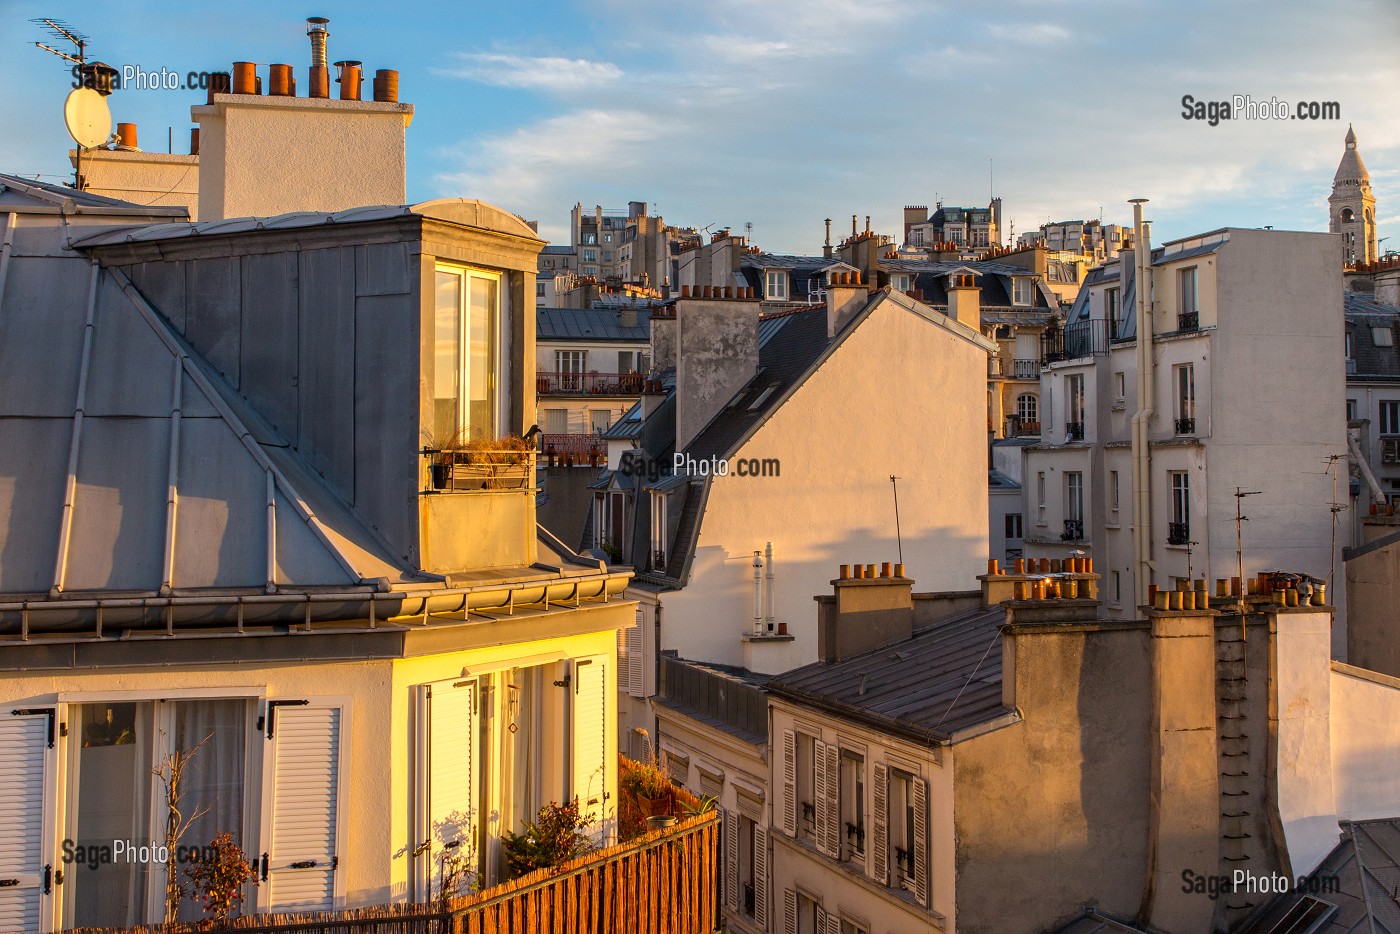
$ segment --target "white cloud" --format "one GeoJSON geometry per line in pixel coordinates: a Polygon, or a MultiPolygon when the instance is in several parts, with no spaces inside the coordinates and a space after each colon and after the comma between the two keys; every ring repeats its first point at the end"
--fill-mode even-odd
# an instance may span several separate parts
{"type": "Polygon", "coordinates": [[[510,53],[458,53],[465,65],[459,68],[435,69],[434,73],[502,87],[536,89],[560,92],[588,89],[615,82],[623,76],[622,70],[612,63],[559,57],[529,57],[510,53]]]}
{"type": "Polygon", "coordinates": [[[1005,24],[996,23],[988,25],[988,32],[999,41],[1041,46],[1056,44],[1068,41],[1071,37],[1070,31],[1063,27],[1048,23],[1020,24],[1005,24]]]}

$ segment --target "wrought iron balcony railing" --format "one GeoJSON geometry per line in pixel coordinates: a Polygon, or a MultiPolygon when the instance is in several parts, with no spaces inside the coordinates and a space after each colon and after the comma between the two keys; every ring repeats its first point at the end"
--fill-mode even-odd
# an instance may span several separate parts
{"type": "Polygon", "coordinates": [[[1068,440],[1075,441],[1082,441],[1084,438],[1085,427],[1082,421],[1066,422],[1066,436],[1068,440]]]}
{"type": "Polygon", "coordinates": [[[1183,312],[1178,314],[1178,331],[1185,332],[1192,332],[1199,329],[1199,312],[1183,312]]]}
{"type": "Polygon", "coordinates": [[[558,372],[537,372],[537,395],[640,395],[650,388],[651,381],[642,373],[558,372]]]}
{"type": "Polygon", "coordinates": [[[1084,536],[1083,523],[1083,519],[1066,519],[1064,522],[1064,531],[1061,536],[1061,541],[1082,541],[1084,536]]]}
{"type": "Polygon", "coordinates": [[[1196,430],[1195,420],[1192,416],[1185,418],[1175,418],[1175,434],[1180,435],[1187,435],[1194,434],[1196,430]]]}
{"type": "Polygon", "coordinates": [[[1190,543],[1190,536],[1189,523],[1183,523],[1173,522],[1168,524],[1168,534],[1167,543],[1170,545],[1186,545],[1190,543]]]}
{"type": "Polygon", "coordinates": [[[1032,359],[1014,359],[1013,366],[1012,377],[1018,379],[1038,379],[1042,365],[1040,360],[1032,359]]]}

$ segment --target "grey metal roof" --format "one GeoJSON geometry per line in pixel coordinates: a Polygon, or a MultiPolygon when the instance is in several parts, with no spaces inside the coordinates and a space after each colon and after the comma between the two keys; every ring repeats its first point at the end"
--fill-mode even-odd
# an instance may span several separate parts
{"type": "Polygon", "coordinates": [[[757,268],[794,269],[823,269],[833,266],[843,266],[848,265],[839,260],[826,258],[821,256],[809,256],[785,254],[774,254],[762,253],[744,253],[740,258],[740,265],[757,268]]]}
{"type": "Polygon", "coordinates": [[[989,471],[989,485],[992,489],[1015,490],[1021,489],[1021,485],[1012,478],[1001,472],[994,469],[989,471]]]}
{"type": "Polygon", "coordinates": [[[572,254],[576,252],[576,248],[568,245],[546,245],[541,252],[547,254],[555,255],[566,254],[572,254]]]}
{"type": "Polygon", "coordinates": [[[953,734],[1012,712],[1002,704],[1001,626],[1007,620],[1004,606],[976,609],[948,618],[900,643],[841,662],[810,664],[774,678],[768,685],[772,694],[842,715],[918,741],[946,740],[953,734]]]}
{"type": "Polygon", "coordinates": [[[604,431],[599,436],[605,440],[629,440],[639,437],[641,433],[643,422],[641,415],[641,402],[636,402],[625,413],[604,431]]]}
{"type": "Polygon", "coordinates": [[[1370,296],[1346,291],[1343,296],[1347,333],[1350,339],[1351,356],[1355,363],[1355,372],[1348,375],[1349,379],[1369,380],[1382,379],[1400,379],[1400,308],[1377,303],[1370,296]],[[1390,334],[1390,346],[1377,343],[1377,334],[1390,334]]]}
{"type": "Polygon", "coordinates": [[[141,205],[67,187],[0,173],[0,210],[15,210],[31,205],[84,213],[103,214],[135,214],[156,217],[188,217],[188,211],[182,206],[153,206],[141,205]]]}
{"type": "Polygon", "coordinates": [[[1054,934],[1144,934],[1143,929],[1109,918],[1095,911],[1089,911],[1075,920],[1057,930],[1054,934]]]}
{"type": "Polygon", "coordinates": [[[636,324],[624,325],[619,309],[596,308],[588,309],[569,309],[537,308],[537,341],[580,341],[584,342],[619,341],[646,344],[649,340],[651,311],[638,307],[630,312],[635,315],[636,324]]]}
{"type": "Polygon", "coordinates": [[[1331,934],[1400,934],[1400,906],[1394,894],[1400,890],[1400,818],[1340,823],[1341,841],[1308,878],[1320,882],[1336,879],[1338,891],[1326,891],[1323,885],[1309,885],[1306,893],[1296,889],[1277,898],[1242,930],[1242,934],[1300,934],[1304,931],[1331,934]],[[1321,917],[1328,906],[1336,909],[1323,928],[1289,926],[1288,921],[1310,909],[1321,917]]]}

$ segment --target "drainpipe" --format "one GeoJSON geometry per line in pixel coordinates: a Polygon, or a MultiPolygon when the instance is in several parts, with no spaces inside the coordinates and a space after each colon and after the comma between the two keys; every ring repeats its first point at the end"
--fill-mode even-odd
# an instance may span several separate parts
{"type": "Polygon", "coordinates": [[[1136,242],[1134,251],[1137,329],[1136,351],[1138,374],[1138,411],[1133,415],[1131,444],[1133,468],[1135,602],[1140,607],[1149,605],[1148,590],[1152,576],[1151,465],[1149,442],[1150,421],[1153,414],[1153,364],[1152,343],[1153,331],[1151,289],[1150,226],[1143,218],[1143,205],[1148,199],[1132,199],[1136,242]]]}
{"type": "Polygon", "coordinates": [[[774,574],[773,569],[773,544],[769,541],[766,546],[765,558],[766,570],[766,580],[764,604],[764,613],[766,629],[770,633],[776,631],[773,607],[774,600],[773,591],[774,574]]]}

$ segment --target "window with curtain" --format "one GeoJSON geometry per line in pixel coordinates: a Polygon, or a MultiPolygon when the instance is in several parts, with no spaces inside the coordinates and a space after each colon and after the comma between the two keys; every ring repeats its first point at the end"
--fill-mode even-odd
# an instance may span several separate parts
{"type": "Polygon", "coordinates": [[[433,430],[440,442],[455,435],[495,438],[497,429],[497,388],[500,353],[500,274],[440,264],[436,269],[434,326],[433,430]]]}

